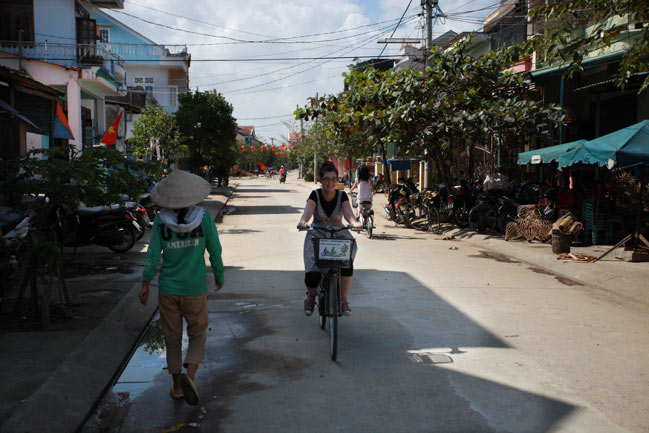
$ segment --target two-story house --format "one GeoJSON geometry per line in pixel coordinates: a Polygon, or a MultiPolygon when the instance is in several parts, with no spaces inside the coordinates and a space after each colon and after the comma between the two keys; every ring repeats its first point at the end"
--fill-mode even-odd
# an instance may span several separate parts
{"type": "MultiPolygon", "coordinates": [[[[99,40],[96,21],[92,18],[94,10],[101,8],[123,9],[124,0],[0,0],[0,65],[19,72],[32,79],[63,92],[62,105],[67,114],[70,127],[74,136],[70,141],[78,149],[96,144],[107,127],[105,112],[106,96],[120,94],[124,89],[125,70],[123,60],[112,52],[99,40]]],[[[28,140],[35,142],[41,140],[44,148],[49,145],[48,138],[44,134],[40,137],[29,136],[28,140]]]]}
{"type": "MultiPolygon", "coordinates": [[[[165,110],[170,113],[176,112],[179,107],[179,95],[189,91],[189,69],[191,61],[191,56],[187,51],[186,45],[160,45],[100,9],[96,9],[93,16],[96,21],[98,33],[101,39],[101,43],[125,60],[127,95],[110,97],[110,103],[116,106],[123,106],[126,111],[126,138],[130,138],[133,121],[138,118],[138,114],[134,114],[130,111],[136,101],[145,101],[159,104],[165,110]]],[[[110,112],[109,117],[117,117],[117,109],[110,112]]]]}

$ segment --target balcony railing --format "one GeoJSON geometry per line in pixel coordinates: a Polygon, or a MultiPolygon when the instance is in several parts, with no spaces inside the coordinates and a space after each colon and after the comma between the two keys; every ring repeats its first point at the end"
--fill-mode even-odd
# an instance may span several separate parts
{"type": "Polygon", "coordinates": [[[68,66],[98,66],[114,77],[118,81],[122,81],[124,74],[125,62],[122,57],[112,52],[100,44],[68,44],[41,42],[0,41],[0,51],[4,51],[23,56],[32,59],[43,60],[68,66]]]}
{"type": "Polygon", "coordinates": [[[165,57],[183,57],[187,55],[187,45],[166,45],[144,44],[105,43],[103,45],[112,52],[124,58],[140,60],[152,58],[165,57]]]}

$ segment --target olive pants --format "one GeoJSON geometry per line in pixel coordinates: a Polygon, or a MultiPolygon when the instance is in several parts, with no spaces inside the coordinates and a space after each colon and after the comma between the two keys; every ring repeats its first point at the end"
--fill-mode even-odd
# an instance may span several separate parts
{"type": "Polygon", "coordinates": [[[165,340],[168,370],[169,374],[180,374],[182,366],[189,364],[199,364],[205,354],[206,333],[208,322],[208,293],[195,296],[182,296],[159,293],[158,300],[160,315],[160,321],[165,340]],[[189,344],[184,363],[182,363],[182,351],[183,317],[186,321],[189,344]]]}

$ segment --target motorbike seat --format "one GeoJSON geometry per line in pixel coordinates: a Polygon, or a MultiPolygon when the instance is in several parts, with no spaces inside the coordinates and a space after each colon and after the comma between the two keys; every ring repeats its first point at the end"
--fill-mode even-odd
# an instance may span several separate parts
{"type": "Polygon", "coordinates": [[[111,205],[107,206],[103,206],[87,207],[81,208],[77,211],[78,217],[91,216],[97,216],[99,215],[113,213],[117,211],[123,211],[123,207],[115,205],[111,205]]]}

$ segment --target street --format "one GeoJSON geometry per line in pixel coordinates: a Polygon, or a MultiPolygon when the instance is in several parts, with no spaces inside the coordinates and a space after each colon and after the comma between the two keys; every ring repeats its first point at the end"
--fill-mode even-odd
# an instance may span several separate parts
{"type": "Polygon", "coordinates": [[[329,360],[328,334],[319,328],[317,316],[305,317],[302,249],[304,234],[295,229],[311,187],[290,171],[286,184],[267,178],[236,179],[235,195],[228,204],[232,211],[218,225],[226,271],[226,285],[217,294],[210,271],[210,320],[206,355],[195,377],[202,401],[195,407],[169,397],[170,378],[161,362],[141,363],[152,377],[145,387],[131,394],[118,386],[105,397],[98,413],[86,425],[82,431],[161,432],[195,422],[206,432],[563,432],[649,432],[649,316],[645,307],[623,303],[606,294],[534,267],[459,241],[442,240],[440,236],[394,226],[380,208],[382,196],[375,199],[376,239],[357,234],[358,249],[350,298],[353,316],[340,319],[338,361],[329,360]]]}

